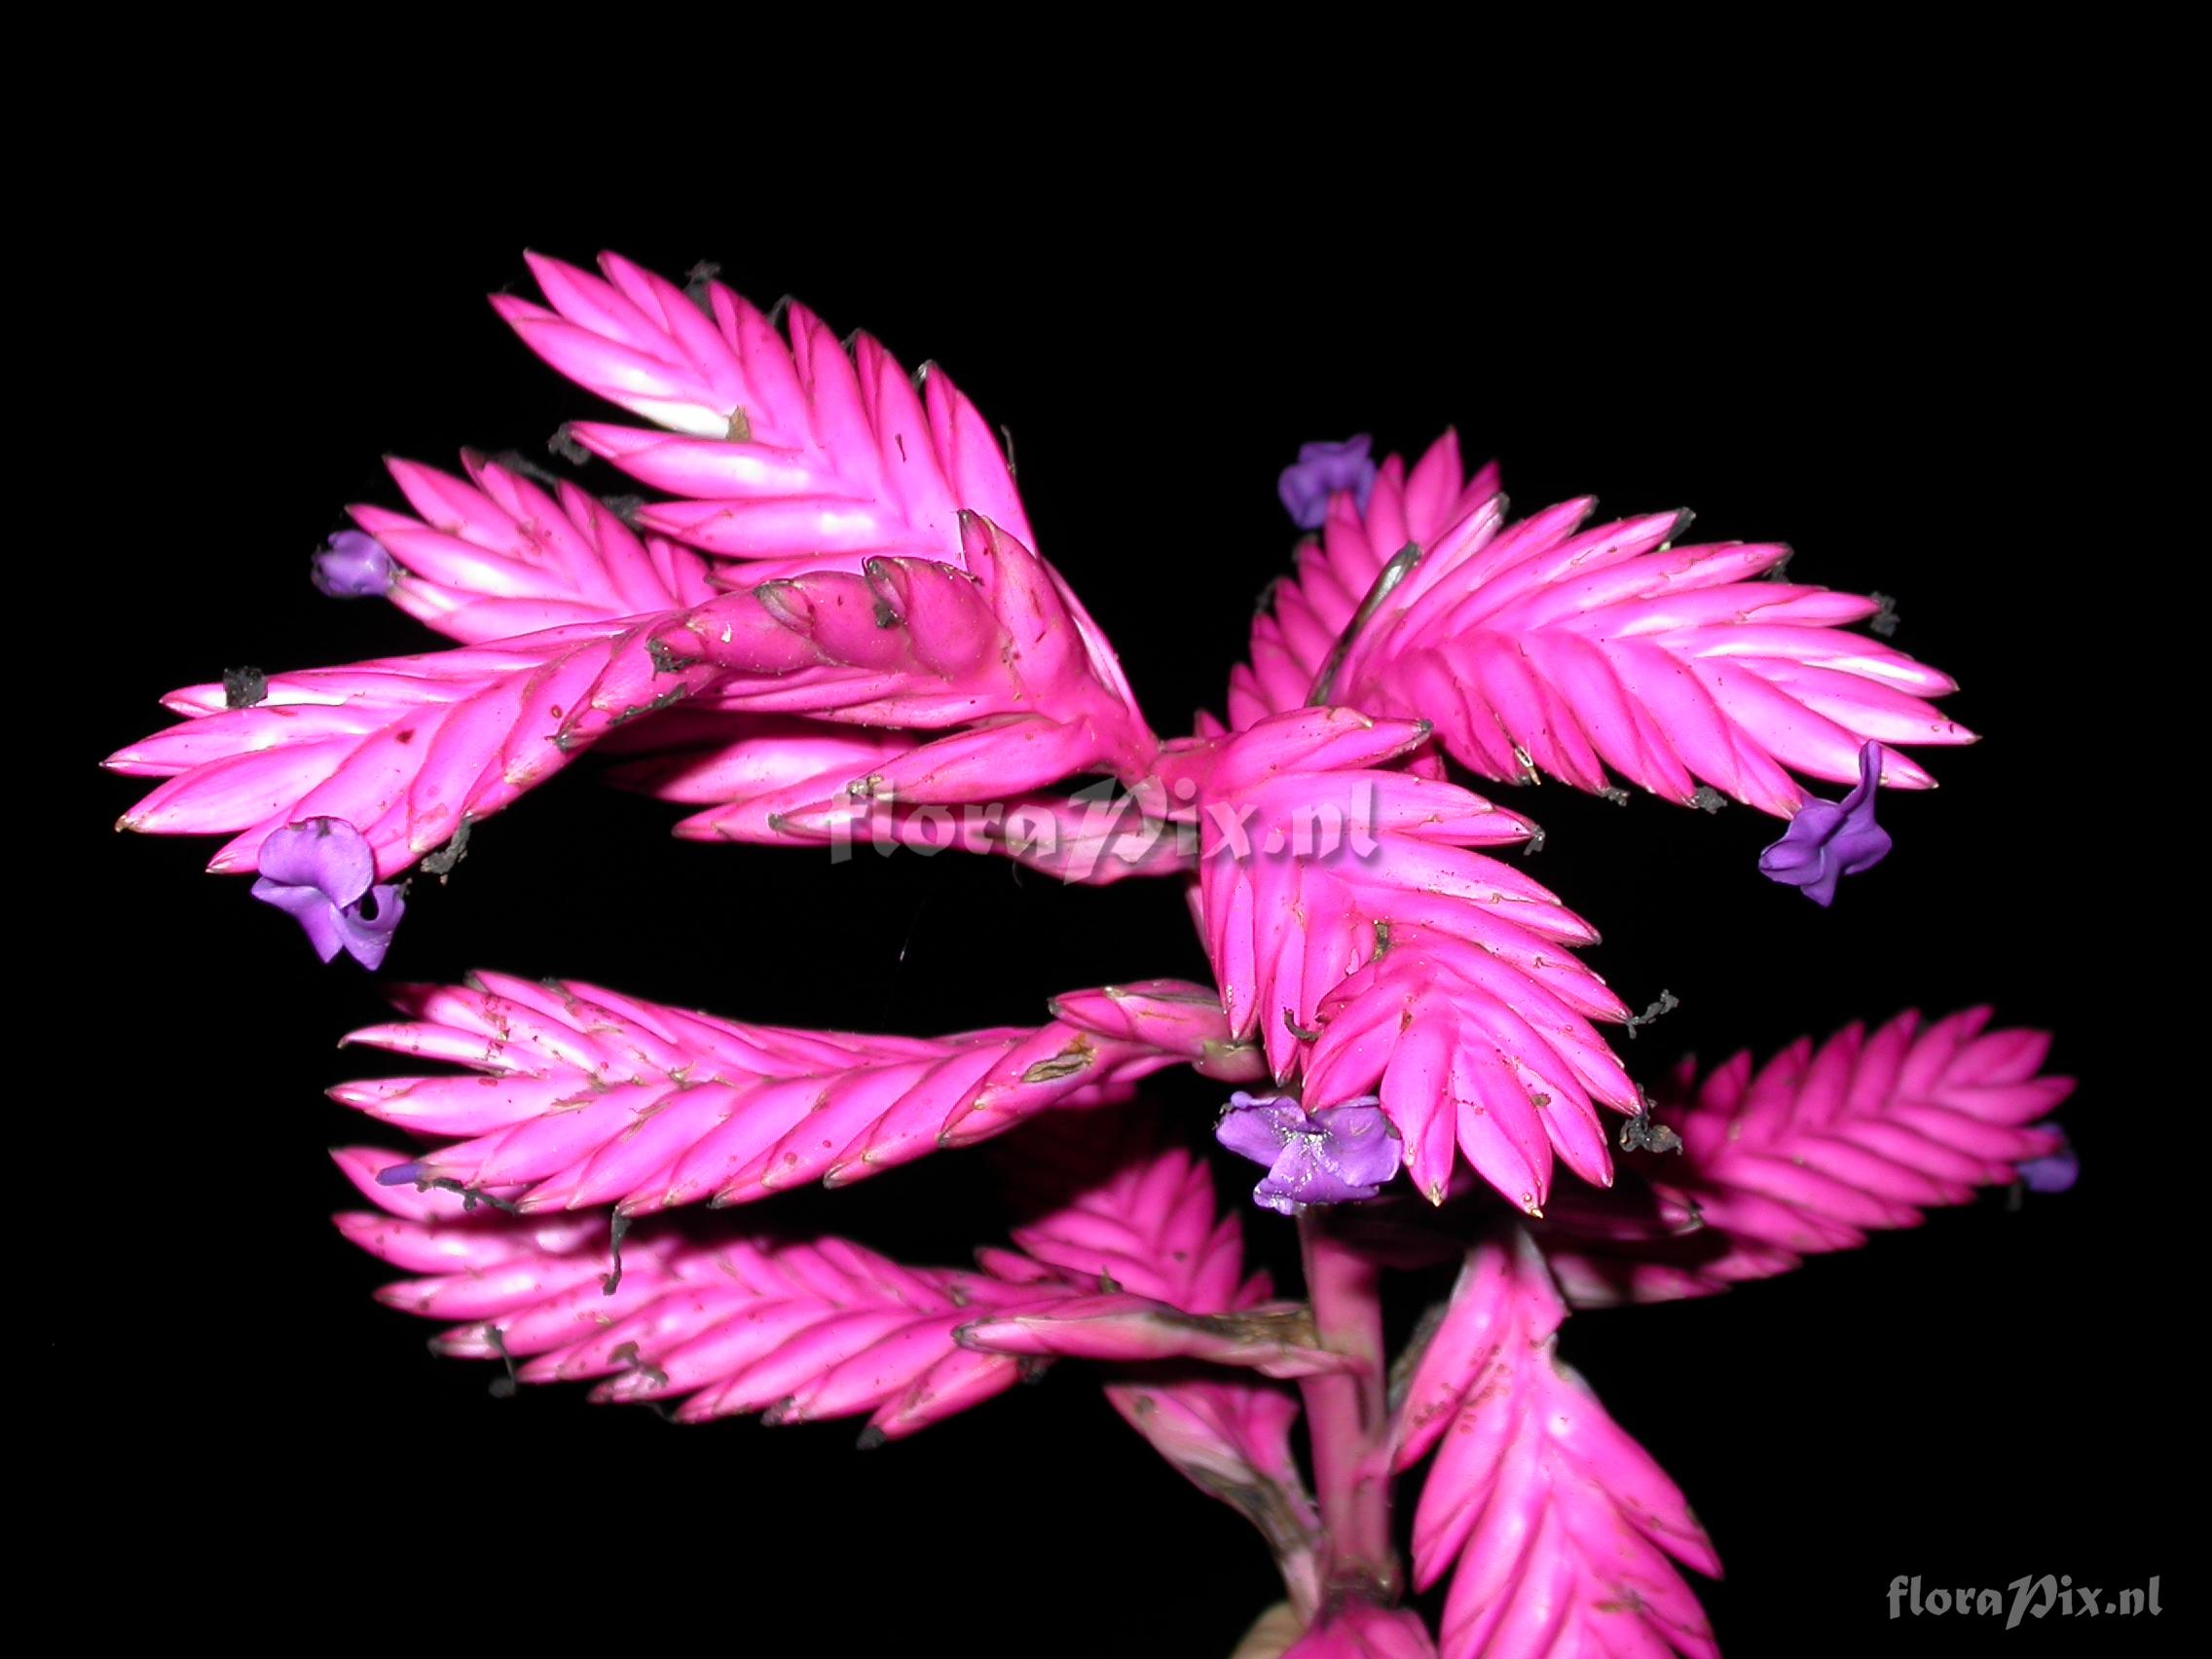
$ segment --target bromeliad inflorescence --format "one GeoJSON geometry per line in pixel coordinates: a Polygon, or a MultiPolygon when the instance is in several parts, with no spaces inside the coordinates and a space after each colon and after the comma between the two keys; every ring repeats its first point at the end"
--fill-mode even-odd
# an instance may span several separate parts
{"type": "Polygon", "coordinates": [[[1141,875],[1184,883],[1214,975],[1065,993],[1039,1025],[913,1038],[740,1024],[573,982],[483,977],[397,992],[400,1017],[350,1038],[447,1067],[334,1091],[416,1144],[336,1155],[369,1205],[338,1225],[403,1274],[384,1299],[445,1324],[444,1352],[513,1362],[520,1381],[594,1380],[597,1398],[667,1402],[681,1419],[865,1417],[870,1442],[909,1435],[1059,1358],[1092,1366],[1120,1414],[1174,1465],[1258,1522],[1287,1592],[1243,1649],[1254,1656],[1712,1653],[1714,1642],[1679,1568],[1718,1569],[1683,1496],[1552,1354],[1570,1309],[1714,1293],[1996,1187],[2072,1182],[2042,1034],[1917,1015],[1638,1087],[1600,1027],[1646,1023],[1573,954],[1593,931],[1499,852],[1538,833],[1461,780],[1643,791],[1708,813],[1731,800],[1789,822],[1760,867],[1823,903],[1890,849],[1873,797],[1932,783],[1903,748],[1969,741],[1932,703],[1953,684],[1880,640],[1881,605],[1783,578],[1781,545],[1679,544],[1686,514],[1591,524],[1587,499],[1511,519],[1493,467],[1468,475],[1450,433],[1409,465],[1357,440],[1307,446],[1278,488],[1305,538],[1227,682],[1226,717],[1163,741],[1149,725],[1108,642],[1038,545],[993,428],[939,370],[911,378],[866,335],[840,340],[801,305],[770,318],[703,271],[683,289],[608,255],[600,275],[534,258],[544,305],[502,295],[495,307],[552,367],[650,424],[576,421],[563,446],[612,462],[650,494],[622,505],[472,454],[457,474],[392,461],[402,508],[364,505],[313,562],[314,585],[337,597],[387,596],[456,648],[186,687],[166,700],[182,721],[110,757],[116,771],[163,779],[122,827],[227,837],[211,863],[300,921],[317,954],[378,966],[405,913],[405,872],[450,870],[475,825],[595,747],[623,756],[615,781],[691,809],[678,834],[791,847],[950,843],[1096,885],[1141,875]],[[811,1181],[837,1187],[1002,1135],[1023,1221],[965,1268],[907,1267],[835,1236],[767,1237],[708,1213],[811,1181]],[[1385,1352],[1378,1285],[1412,1235],[1461,1258],[1457,1285],[1412,1353],[1385,1352]],[[1145,1100],[1143,1079],[1184,1065],[1235,1089],[1217,1123],[1177,1123],[1145,1100]],[[1296,1227],[1307,1282],[1293,1299],[1246,1268],[1245,1228],[1296,1227]],[[1202,1147],[1209,1132],[1267,1174],[1226,1214],[1202,1147]],[[1402,1553],[1391,1503],[1399,1479],[1433,1453],[1402,1553]],[[1855,785],[1839,804],[1807,795],[1799,778],[1855,785]]]}

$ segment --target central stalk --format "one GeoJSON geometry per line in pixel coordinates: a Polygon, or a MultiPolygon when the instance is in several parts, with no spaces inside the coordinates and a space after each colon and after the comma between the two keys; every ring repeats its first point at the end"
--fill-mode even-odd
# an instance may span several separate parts
{"type": "Polygon", "coordinates": [[[1360,1361],[1359,1371],[1306,1378],[1300,1384],[1308,1415],[1317,1497],[1327,1538],[1323,1576],[1325,1601],[1353,1597],[1389,1604],[1402,1589],[1402,1573],[1390,1538],[1388,1416],[1378,1268],[1332,1232],[1328,1207],[1307,1205],[1297,1215],[1309,1298],[1320,1346],[1360,1361]]]}

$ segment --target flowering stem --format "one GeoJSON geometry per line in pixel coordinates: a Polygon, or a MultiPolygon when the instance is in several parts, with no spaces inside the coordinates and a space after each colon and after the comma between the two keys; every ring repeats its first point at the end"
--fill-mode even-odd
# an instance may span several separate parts
{"type": "Polygon", "coordinates": [[[1333,1602],[1352,1597],[1388,1604],[1396,1599],[1403,1578],[1390,1539],[1386,1389],[1378,1269],[1332,1232],[1326,1206],[1305,1206],[1299,1211],[1298,1222],[1308,1293],[1320,1345],[1362,1361],[1360,1371],[1302,1380],[1319,1505],[1327,1539],[1323,1598],[1333,1602]]]}

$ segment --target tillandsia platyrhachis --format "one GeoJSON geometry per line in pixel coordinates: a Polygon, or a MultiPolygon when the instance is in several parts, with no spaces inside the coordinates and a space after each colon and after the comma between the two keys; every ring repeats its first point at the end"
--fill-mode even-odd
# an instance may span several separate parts
{"type": "Polygon", "coordinates": [[[110,757],[116,771],[166,780],[123,818],[126,829],[228,836],[211,864],[299,921],[316,954],[379,967],[409,904],[409,871],[450,874],[477,825],[590,749],[615,758],[614,781],[690,809],[678,834],[789,847],[953,846],[1082,882],[1180,881],[1213,971],[1212,983],[1159,979],[1063,993],[1037,1025],[924,1038],[741,1024],[581,984],[488,975],[396,993],[402,1017],[350,1038],[447,1068],[334,1091],[416,1144],[337,1154],[368,1207],[338,1218],[346,1236],[404,1273],[384,1299],[448,1326],[438,1346],[698,1420],[755,1412],[780,1422],[860,1416],[869,1443],[907,1436],[1061,1360],[1090,1367],[1128,1424],[1195,1484],[1254,1522],[1286,1586],[1240,1651],[1323,1656],[1714,1652],[1686,1579],[1719,1564],[1679,1492],[1554,1353],[1570,1309],[1713,1294],[2002,1185],[2071,1182],[2043,1034],[1991,1028],[1987,1011],[1846,1028],[1823,1043],[1635,1080],[1598,1028],[1647,1023],[1575,957],[1596,934],[1502,853],[1539,834],[1458,778],[1748,806],[1787,822],[1758,867],[1824,904],[1890,850],[1879,795],[1933,781],[1903,750],[1970,741],[1934,704],[1953,683],[1885,643],[1882,603],[1787,580],[1781,545],[1683,544],[1680,513],[1591,526],[1588,500],[1515,519],[1490,466],[1469,475],[1449,433],[1411,464],[1355,441],[1308,446],[1279,486],[1305,539],[1228,680],[1224,719],[1163,741],[1149,725],[1107,640],[1037,545],[995,431],[935,366],[911,377],[865,334],[843,342],[802,306],[765,315],[706,274],[682,288],[610,256],[599,276],[534,259],[545,303],[494,302],[541,358],[649,425],[576,421],[562,447],[613,463],[650,495],[616,505],[526,465],[465,456],[461,475],[391,462],[405,509],[359,505],[312,571],[333,598],[387,597],[458,648],[305,672],[238,671],[166,699],[182,721],[110,757]],[[908,1266],[838,1237],[778,1234],[714,1213],[817,1180],[834,1188],[998,1136],[1022,1220],[963,1269],[908,1266]],[[1457,1285],[1401,1352],[1386,1352],[1380,1288],[1388,1272],[1454,1261],[1457,1285]],[[1143,1079],[1184,1065],[1223,1086],[1218,1119],[1190,1125],[1146,1103],[1143,1079]],[[1304,1292],[1286,1298],[1245,1260],[1248,1229],[1296,1229],[1304,1292]],[[1225,1198],[1194,1143],[1210,1131],[1256,1180],[1225,1198]],[[1410,1555],[1392,1514],[1411,1498],[1410,1555]]]}

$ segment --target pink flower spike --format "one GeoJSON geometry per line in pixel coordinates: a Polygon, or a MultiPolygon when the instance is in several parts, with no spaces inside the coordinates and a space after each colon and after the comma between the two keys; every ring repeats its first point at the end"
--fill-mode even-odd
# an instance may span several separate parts
{"type": "MultiPolygon", "coordinates": [[[[800,304],[785,307],[788,343],[753,306],[719,282],[703,289],[709,317],[677,286],[609,253],[601,259],[605,280],[562,262],[532,256],[531,263],[552,311],[503,295],[493,306],[553,367],[597,393],[684,436],[676,439],[590,423],[570,428],[580,442],[649,483],[695,498],[651,504],[644,512],[646,526],[720,557],[769,562],[750,579],[798,573],[784,562],[856,573],[870,555],[893,555],[958,566],[971,539],[964,518],[984,518],[1025,548],[1036,544],[996,434],[941,371],[931,367],[916,384],[877,342],[854,335],[850,354],[828,325],[800,304]]],[[[1112,648],[1066,584],[1040,563],[1088,675],[1120,711],[1119,721],[1141,729],[1142,721],[1112,648]]],[[[1042,638],[1038,629],[1016,629],[1024,643],[1042,638]]]]}
{"type": "Polygon", "coordinates": [[[1527,823],[1450,784],[1380,766],[1412,756],[1427,735],[1419,723],[1374,720],[1347,709],[1312,709],[1270,717],[1221,742],[1199,791],[1201,919],[1234,1038],[1260,1045],[1278,1083],[1298,1081],[1309,1112],[1375,1095],[1402,1139],[1405,1167],[1426,1198],[1441,1203],[1457,1151],[1509,1199],[1531,1214],[1543,1204],[1555,1154],[1590,1182],[1609,1181],[1610,1164],[1595,1107],[1636,1111],[1638,1092],[1589,1021],[1625,1019],[1628,1011],[1566,948],[1597,937],[1539,884],[1470,848],[1526,838],[1527,823]]]}
{"type": "MultiPolygon", "coordinates": [[[[867,1444],[900,1437],[1011,1387],[1020,1377],[1019,1361],[960,1348],[951,1333],[982,1309],[1047,1305],[1069,1294],[1055,1283],[1022,1288],[974,1273],[906,1269],[843,1240],[779,1241],[718,1229],[640,1228],[623,1240],[619,1276],[612,1273],[606,1217],[540,1219],[482,1213],[399,1220],[359,1213],[337,1218],[348,1237],[399,1266],[443,1269],[384,1287],[378,1299],[427,1318],[467,1321],[434,1341],[436,1350],[455,1357],[519,1360],[521,1382],[596,1381],[595,1401],[678,1401],[681,1421],[756,1412],[778,1423],[858,1415],[870,1417],[867,1444]]],[[[411,1205],[372,1187],[369,1197],[405,1218],[411,1205]]]]}
{"type": "Polygon", "coordinates": [[[2022,1165],[2055,1154],[2062,1138],[2044,1119],[2073,1090],[2073,1081],[2042,1072],[2050,1038],[2041,1031],[1986,1029],[1992,1011],[1984,1007],[1927,1023],[1910,1012],[1870,1032],[1855,1024],[1817,1047],[1803,1039],[1755,1071],[1750,1053],[1740,1053],[1699,1081],[1689,1061],[1658,1091],[1655,1117],[1681,1136],[1680,1157],[1637,1161],[1638,1177],[1548,1219],[1537,1237],[1577,1307],[1712,1295],[1741,1281],[1788,1272],[1807,1255],[1859,1247],[1872,1231],[1917,1226],[1925,1208],[1966,1203],[1976,1188],[2009,1186],[2022,1165]]]}
{"type": "MultiPolygon", "coordinates": [[[[688,609],[559,628],[482,647],[268,678],[263,702],[231,710],[220,686],[189,687],[170,701],[190,721],[109,757],[114,769],[173,778],[124,818],[122,827],[164,833],[233,832],[213,867],[238,868],[277,824],[320,815],[353,822],[376,849],[380,873],[391,875],[550,775],[595,740],[682,700],[711,693],[723,710],[824,716],[857,723],[966,729],[893,756],[844,787],[851,795],[909,793],[922,801],[982,801],[1093,769],[1142,776],[1158,742],[1065,645],[1016,650],[1002,631],[994,648],[977,655],[969,624],[991,603],[1055,607],[1057,592],[1027,552],[980,524],[974,535],[992,549],[982,581],[950,571],[900,590],[889,571],[883,581],[941,635],[927,642],[863,577],[824,574],[707,601],[688,609]],[[967,607],[959,631],[945,632],[947,608],[967,607]],[[957,674],[943,673],[955,648],[969,658],[957,674]],[[1057,706],[1065,720],[1035,712],[1057,706]]],[[[394,533],[403,557],[419,552],[394,533]]]]}
{"type": "Polygon", "coordinates": [[[745,1025],[644,1003],[582,984],[541,984],[487,974],[461,988],[410,987],[399,999],[410,1019],[355,1032],[348,1041],[457,1063],[500,1081],[496,1089],[467,1075],[405,1077],[339,1086],[333,1097],[379,1119],[447,1142],[405,1161],[395,1179],[503,1193],[530,1212],[615,1204],[635,1215],[710,1199],[719,1205],[753,1201],[805,1181],[843,1185],[951,1146],[978,1142],[1052,1106],[1122,1099],[1136,1079],[1183,1058],[1173,1049],[1059,1020],[1036,1030],[994,1029],[937,1039],[861,1036],[745,1025]]]}
{"type": "MultiPolygon", "coordinates": [[[[1499,500],[1469,488],[1443,509],[1436,490],[1415,517],[1412,488],[1392,489],[1394,461],[1386,464],[1365,512],[1332,511],[1321,549],[1302,559],[1299,583],[1277,591],[1272,614],[1254,626],[1252,668],[1232,678],[1231,718],[1240,727],[1307,697],[1298,682],[1345,646],[1331,697],[1374,714],[1426,718],[1454,758],[1481,775],[1519,784],[1546,774],[1592,793],[1610,789],[1607,771],[1681,804],[1698,800],[1701,787],[1787,818],[1805,797],[1788,773],[1848,782],[1862,745],[1966,744],[1974,735],[1940,715],[1930,700],[1957,688],[1951,679],[1844,626],[1876,616],[1876,600],[1756,578],[1788,557],[1783,545],[1674,546],[1689,515],[1671,512],[1583,531],[1593,501],[1568,502],[1508,527],[1499,500]],[[1423,550],[1419,566],[1351,640],[1342,637],[1376,574],[1409,541],[1423,550]]],[[[1885,758],[1891,788],[1929,788],[1932,778],[1895,753],[1885,758]]]]}
{"type": "Polygon", "coordinates": [[[1567,1312],[1539,1251],[1518,1228],[1471,1252],[1444,1317],[1405,1391],[1394,1461],[1401,1470],[1437,1446],[1414,1520],[1415,1585],[1423,1589],[1453,1571],[1443,1612],[1441,1651],[1450,1654],[1612,1651],[1632,1633],[1642,1650],[1716,1659],[1709,1627],[1676,1563],[1717,1577],[1720,1563],[1678,1491],[1645,1453],[1612,1422],[1582,1380],[1556,1360],[1556,1333],[1567,1312]]]}
{"type": "Polygon", "coordinates": [[[267,698],[251,708],[226,709],[219,686],[188,686],[167,701],[186,720],[109,757],[111,769],[168,779],[121,819],[120,828],[154,833],[226,833],[233,837],[210,862],[216,873],[251,868],[264,837],[285,825],[319,817],[352,824],[375,851],[378,874],[389,877],[452,839],[464,823],[498,811],[561,768],[597,738],[708,684],[716,671],[695,661],[677,663],[656,649],[654,617],[623,626],[601,624],[552,630],[491,645],[267,677],[267,698]]]}
{"type": "Polygon", "coordinates": [[[387,457],[387,467],[418,518],[370,504],[351,508],[355,522],[376,535],[405,571],[390,588],[393,602],[433,629],[465,643],[508,639],[549,628],[682,609],[707,601],[715,592],[701,555],[654,536],[641,536],[612,509],[571,483],[549,491],[512,467],[464,452],[465,480],[409,461],[387,457]]]}
{"type": "MultiPolygon", "coordinates": [[[[402,1056],[329,1091],[398,1143],[332,1153],[359,1201],[335,1226],[389,1272],[376,1299],[437,1325],[433,1352],[494,1365],[492,1392],[566,1381],[678,1421],[860,1419],[863,1449],[905,1436],[1043,1375],[1089,1385],[1185,1480],[1253,1524],[1284,1585],[1232,1659],[1714,1659],[1715,1642],[1688,1580],[1720,1565],[1682,1493],[1559,1355],[1567,1309],[1713,1295],[2005,1187],[2011,1206],[2078,1180],[2045,1033],[1917,1015],[1633,1081],[1603,1028],[1647,1026],[1589,968],[1598,931],[1530,873],[1544,831],[1462,783],[1561,784],[1626,804],[1630,786],[1714,814],[1732,800],[1788,821],[1759,866],[1819,903],[1891,851],[1878,791],[1935,787],[1907,751],[1974,741],[1936,707],[1955,682],[1892,647],[1893,603],[1785,581],[1781,544],[1686,544],[1683,510],[1601,521],[1588,498],[1514,517],[1492,464],[1470,473],[1451,431],[1417,457],[1375,457],[1369,437],[1305,444],[1275,486],[1300,534],[1289,575],[1261,597],[1225,706],[1162,741],[1140,708],[1110,642],[1041,547],[1014,480],[1012,443],[947,379],[787,300],[765,314],[701,266],[676,284],[610,252],[592,270],[527,254],[539,296],[491,302],[528,350],[597,400],[547,445],[579,474],[466,452],[451,470],[400,459],[310,566],[324,595],[387,599],[452,647],[283,672],[242,666],[161,699],[175,721],[107,759],[145,791],[117,829],[222,838],[208,865],[298,921],[317,955],[382,970],[418,864],[444,882],[488,818],[598,747],[605,776],[685,838],[798,848],[831,881],[860,854],[988,853],[1071,883],[1173,875],[1209,973],[1065,991],[1030,1022],[923,1035],[744,1023],[570,980],[485,974],[393,988],[395,1014],[342,1040],[402,1056]],[[844,1187],[990,1141],[969,1173],[1005,1175],[1006,1235],[919,1266],[815,1227],[822,1206],[888,1213],[844,1187]],[[1298,1235],[1294,1296],[1246,1256],[1247,1191],[1298,1235]],[[1187,1066],[1217,1087],[1212,1139],[1147,1080],[1187,1066]],[[1457,1266],[1449,1300],[1415,1322],[1391,1276],[1457,1266]],[[574,483],[604,461],[644,493],[602,500],[574,483]],[[805,1184],[772,1231],[747,1208],[805,1184]]],[[[1124,612],[1166,643],[1196,566],[1238,559],[1158,477],[1206,466],[1146,417],[1114,432],[1084,524],[1095,560],[1154,573],[1124,612]]],[[[813,936],[832,981],[904,907],[806,911],[798,890],[720,916],[682,873],[623,922],[673,927],[712,957],[761,957],[786,975],[813,936]]],[[[959,900],[1005,981],[900,989],[995,1002],[1078,917],[1010,931],[959,900]]],[[[1147,907],[1119,902],[1084,923],[1124,967],[1147,907]]],[[[1018,264],[1021,241],[937,227],[933,246],[1018,264]]],[[[953,1640],[1057,1641],[988,1607],[953,1640]]],[[[608,866],[611,843],[590,827],[537,850],[608,866]]],[[[251,1131],[225,1144],[227,1168],[281,1164],[251,1131]]],[[[1184,369],[1212,361],[1187,327],[1153,355],[1184,369]]],[[[998,898],[1034,903],[1034,879],[1001,868],[998,898]]],[[[1007,1565],[968,1538],[969,1580],[1007,1565]]],[[[208,1007],[249,1030],[258,1002],[208,1007]]]]}
{"type": "Polygon", "coordinates": [[[684,437],[676,439],[590,422],[570,428],[578,441],[656,488],[701,498],[738,531],[726,551],[742,558],[815,553],[857,535],[867,550],[941,558],[949,551],[953,510],[965,507],[989,515],[1026,542],[1031,535],[995,433],[939,369],[927,371],[918,400],[912,381],[877,343],[860,334],[849,356],[831,329],[801,304],[783,308],[788,340],[754,307],[719,282],[704,289],[711,317],[666,280],[610,255],[601,261],[608,281],[555,260],[531,260],[552,311],[504,295],[493,304],[532,348],[571,380],[684,437]]]}
{"type": "MultiPolygon", "coordinates": [[[[419,1276],[385,1287],[381,1301],[428,1317],[471,1321],[433,1345],[451,1356],[521,1360],[522,1382],[600,1379],[599,1401],[680,1400],[682,1421],[757,1411],[772,1424],[871,1413],[867,1442],[903,1435],[1013,1385],[1024,1355],[1173,1356],[1307,1371],[1344,1363],[1310,1346],[1310,1325],[1290,1309],[1264,1307],[1265,1280],[1239,1281],[1235,1222],[1215,1226],[1206,1169],[1180,1152],[1137,1156],[1119,1171],[1075,1176],[1070,1203],[1023,1235],[1038,1254],[986,1250],[981,1273],[904,1268],[842,1239],[782,1240],[734,1233],[721,1219],[656,1218],[619,1236],[604,1215],[545,1216],[476,1204],[467,1194],[416,1185],[412,1166],[394,1184],[389,1160],[356,1148],[335,1155],[350,1180],[383,1213],[340,1216],[339,1228],[359,1246],[419,1276]],[[1061,1267],[1052,1245],[1067,1231],[1091,1231],[1112,1216],[1128,1247],[1129,1277],[1147,1293],[1099,1292],[1097,1274],[1061,1267]],[[1013,1352],[987,1352],[978,1338],[1003,1339],[1013,1352]]],[[[1253,1384],[1174,1382],[1166,1390],[1182,1448],[1217,1432],[1295,1504],[1297,1470],[1281,1441],[1296,1407],[1253,1384]]],[[[521,1029],[536,1023],[521,1006],[478,1011],[521,1029]]],[[[690,1017],[671,1014],[655,1024],[680,1035],[690,1017]]]]}

